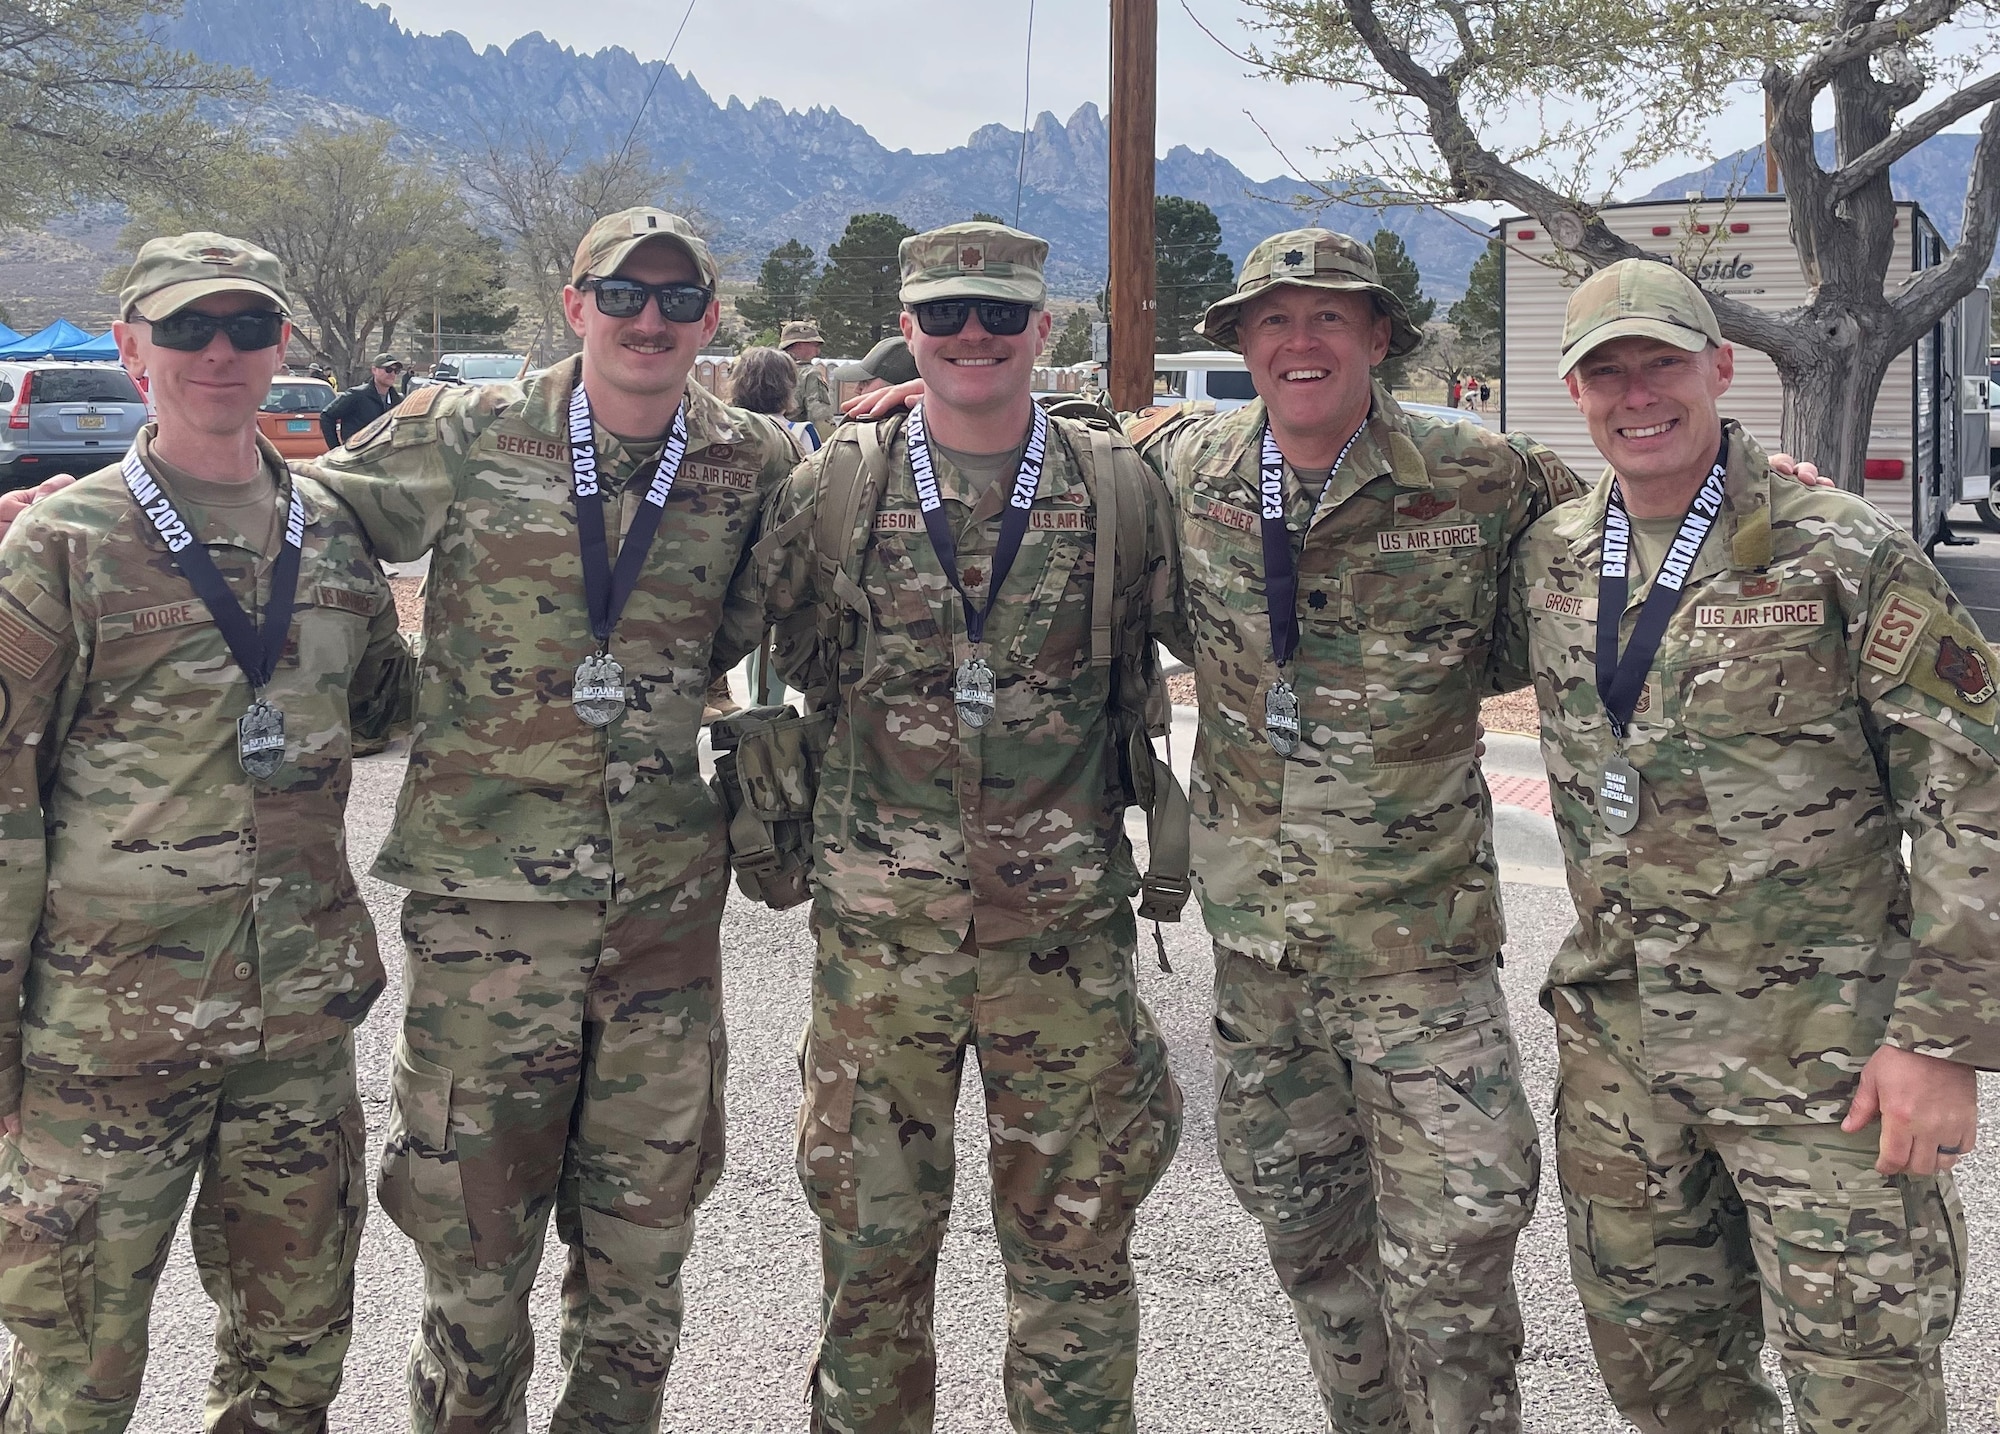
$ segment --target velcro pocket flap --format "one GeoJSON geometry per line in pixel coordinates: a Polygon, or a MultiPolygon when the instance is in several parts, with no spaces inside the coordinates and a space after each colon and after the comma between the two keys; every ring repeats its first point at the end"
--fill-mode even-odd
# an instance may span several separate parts
{"type": "Polygon", "coordinates": [[[17,1154],[0,1179],[0,1216],[28,1239],[62,1244],[72,1238],[94,1209],[100,1196],[100,1186],[51,1172],[32,1164],[17,1154]]]}
{"type": "Polygon", "coordinates": [[[1626,1152],[1606,1151],[1564,1146],[1558,1150],[1558,1171],[1563,1187],[1576,1195],[1612,1208],[1637,1209],[1646,1207],[1648,1191],[1648,1168],[1643,1158],[1626,1152]]]}
{"type": "Polygon", "coordinates": [[[451,1071],[416,1054],[403,1039],[399,1039],[395,1051],[392,1081],[396,1098],[395,1111],[405,1132],[419,1146],[434,1153],[447,1149],[453,1077],[451,1071]]]}
{"type": "Polygon", "coordinates": [[[736,769],[745,804],[761,822],[809,820],[817,786],[817,775],[831,729],[831,712],[819,712],[800,717],[785,708],[781,717],[756,721],[737,720],[736,769]]]}

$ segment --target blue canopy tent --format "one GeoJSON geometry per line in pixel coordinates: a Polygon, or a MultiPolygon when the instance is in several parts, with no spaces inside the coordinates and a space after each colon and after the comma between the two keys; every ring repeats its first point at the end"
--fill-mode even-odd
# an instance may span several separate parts
{"type": "MultiPolygon", "coordinates": [[[[66,320],[59,319],[39,332],[0,347],[0,359],[17,360],[73,356],[63,351],[90,345],[98,341],[92,336],[66,320]]],[[[109,346],[108,335],[104,337],[108,349],[102,356],[115,358],[115,347],[109,346]]]]}
{"type": "Polygon", "coordinates": [[[4,324],[0,324],[0,349],[21,341],[22,337],[18,332],[4,324]]]}
{"type": "Polygon", "coordinates": [[[87,338],[84,342],[58,350],[52,357],[81,361],[115,361],[118,356],[117,346],[111,330],[107,329],[103,334],[87,338]]]}

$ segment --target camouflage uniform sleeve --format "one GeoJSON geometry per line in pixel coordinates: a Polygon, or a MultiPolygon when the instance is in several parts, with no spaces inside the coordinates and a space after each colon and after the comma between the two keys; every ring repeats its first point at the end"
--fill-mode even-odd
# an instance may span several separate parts
{"type": "Polygon", "coordinates": [[[819,594],[813,542],[822,467],[834,448],[829,444],[795,467],[787,478],[775,488],[765,506],[762,534],[754,555],[756,583],[765,622],[773,629],[773,665],[790,685],[804,692],[825,681],[825,670],[823,660],[818,639],[819,594]]]}
{"type": "Polygon", "coordinates": [[[830,437],[839,422],[839,414],[828,379],[818,368],[810,368],[803,394],[807,420],[813,424],[823,439],[830,437]]]}
{"type": "Polygon", "coordinates": [[[1190,663],[1195,659],[1192,632],[1186,620],[1185,593],[1178,544],[1178,518],[1173,459],[1176,437],[1193,426],[1187,421],[1198,415],[1192,405],[1185,404],[1115,417],[1159,482],[1153,488],[1160,507],[1153,520],[1163,530],[1168,560],[1161,581],[1166,584],[1163,597],[1152,609],[1152,636],[1179,660],[1190,663]]]}
{"type": "Polygon", "coordinates": [[[47,833],[42,800],[53,775],[63,733],[80,687],[79,654],[60,575],[63,545],[30,517],[18,525],[0,551],[0,1115],[17,1110],[21,1087],[21,992],[46,895],[47,833]]]}
{"type": "Polygon", "coordinates": [[[1547,446],[1519,433],[1506,435],[1506,445],[1516,461],[1514,497],[1509,512],[1505,536],[1507,547],[1498,576],[1498,596],[1486,677],[1488,694],[1509,692],[1528,685],[1532,677],[1528,664],[1525,617],[1520,605],[1526,592],[1520,562],[1528,531],[1540,517],[1585,492],[1574,472],[1547,446]]]}
{"type": "Polygon", "coordinates": [[[1986,1069],[2000,1069],[2000,907],[1990,890],[2000,859],[2000,705],[1993,652],[1945,581],[1905,534],[1897,532],[1883,542],[1871,561],[1862,594],[1866,609],[1849,623],[1857,685],[1878,761],[1886,772],[1900,822],[1909,837],[1913,955],[1897,995],[1885,1039],[1889,1045],[1986,1069]]]}
{"type": "Polygon", "coordinates": [[[441,530],[454,499],[463,456],[476,433],[491,421],[485,389],[423,388],[353,436],[347,445],[299,465],[300,469],[325,484],[353,510],[377,556],[392,561],[412,561],[429,550],[441,530]]]}
{"type": "Polygon", "coordinates": [[[797,465],[796,450],[788,430],[761,414],[753,420],[759,426],[764,455],[758,479],[759,511],[749,540],[744,545],[724,601],[721,624],[711,650],[711,678],[727,672],[758,646],[766,628],[763,585],[755,559],[772,501],[797,465]]]}
{"type": "Polygon", "coordinates": [[[417,681],[417,662],[399,631],[397,610],[392,592],[384,585],[379,593],[377,610],[371,619],[368,645],[350,683],[349,712],[352,748],[356,757],[379,753],[396,738],[407,733],[413,723],[417,681]]]}

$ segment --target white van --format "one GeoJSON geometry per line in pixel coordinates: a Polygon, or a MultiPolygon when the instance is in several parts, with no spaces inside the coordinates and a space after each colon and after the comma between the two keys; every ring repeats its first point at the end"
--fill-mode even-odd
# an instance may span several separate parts
{"type": "Polygon", "coordinates": [[[1218,412],[1244,406],[1257,396],[1241,354],[1219,350],[1197,350],[1187,352],[1155,355],[1155,402],[1165,404],[1185,399],[1212,402],[1218,412]]]}

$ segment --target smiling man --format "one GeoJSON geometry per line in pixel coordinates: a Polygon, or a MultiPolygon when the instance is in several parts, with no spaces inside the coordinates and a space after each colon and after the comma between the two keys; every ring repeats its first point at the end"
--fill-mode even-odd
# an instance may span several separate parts
{"type": "Polygon", "coordinates": [[[1504,938],[1487,795],[1475,755],[1494,616],[1516,538],[1575,482],[1549,453],[1466,424],[1404,414],[1370,371],[1387,356],[1413,351],[1421,337],[1361,242],[1320,228],[1275,235],[1251,251],[1234,292],[1207,311],[1201,332],[1243,353],[1259,399],[1228,414],[1161,411],[1131,429],[1175,501],[1183,574],[1180,632],[1169,643],[1192,654],[1200,710],[1191,784],[1198,889],[1215,947],[1218,1154],[1240,1201],[1263,1225],[1275,1271],[1291,1299],[1332,1427],[1346,1434],[1500,1434],[1520,1428],[1516,1365],[1523,1332],[1510,1269],[1517,1236],[1534,1209],[1540,1157],[1495,964],[1504,938]]]}
{"type": "Polygon", "coordinates": [[[1752,436],[1718,416],[1734,367],[1708,301],[1682,272],[1654,261],[1626,260],[1590,277],[1569,299],[1559,370],[1609,466],[1594,492],[1539,521],[1523,542],[1508,601],[1507,668],[1536,685],[1557,820],[1579,918],[1547,977],[1560,1043],[1558,1163],[1571,1232],[1571,1260],[1600,1368],[1619,1409],[1646,1434],[1781,1430],[1785,1420],[1757,1360],[1767,1336],[1777,1344],[1801,1434],[1924,1434],[1948,1423],[1940,1357],[1963,1285],[1966,1232],[1950,1167],[1977,1141],[1976,1070],[2000,1067],[2000,949],[1990,885],[2000,853],[2000,704],[1993,653],[1936,570],[1906,534],[1857,497],[1774,474],[1752,436]]]}
{"type": "Polygon", "coordinates": [[[1010,1331],[1003,1373],[1009,1419],[1018,1431],[1131,1434],[1139,1314],[1129,1244],[1137,1209],[1173,1156],[1181,1098],[1134,973],[1136,872],[1124,825],[1134,752],[1151,767],[1142,713],[1165,698],[1151,631],[1172,596],[1171,535],[1160,485],[1114,431],[1044,414],[1031,400],[1033,361],[1048,332],[1043,240],[999,224],[966,223],[908,238],[901,244],[902,329],[928,393],[910,417],[846,426],[780,490],[759,555],[786,679],[830,706],[833,724],[814,808],[816,965],[799,1146],[800,1175],[820,1223],[825,1292],[810,1428],[830,1434],[923,1434],[935,1415],[934,1278],[954,1192],[953,1116],[967,1052],[974,1052],[987,1103],[994,1220],[1007,1286],[1010,1331]]]}
{"type": "Polygon", "coordinates": [[[418,728],[395,825],[375,874],[412,891],[404,908],[408,1004],[393,1076],[391,1124],[379,1185],[383,1208],[416,1243],[425,1271],[425,1311],[410,1363],[412,1428],[456,1434],[521,1429],[533,1346],[527,1306],[551,1208],[568,1249],[561,1348],[566,1374],[550,1427],[596,1433],[655,1429],[681,1321],[680,1271],[692,1237],[692,1213],[721,1173],[725,1053],[718,945],[727,874],[723,816],[700,773],[696,744],[705,687],[755,645],[761,628],[755,596],[735,590],[764,496],[793,466],[792,444],[775,422],[724,405],[688,378],[698,352],[716,329],[715,267],[706,246],[678,215],[641,207],[600,219],[579,243],[563,305],[583,350],[521,386],[426,387],[311,469],[354,507],[381,557],[403,562],[431,552],[418,728]]]}
{"type": "MultiPolygon", "coordinates": [[[[0,542],[0,1127],[0,1310],[14,1341],[0,1393],[0,1427],[97,1434],[125,1429],[142,1390],[150,1302],[191,1191],[194,1260],[219,1312],[205,1426],[214,1431],[324,1431],[348,1342],[366,1173],[352,1034],[385,984],[372,924],[348,870],[342,820],[354,749],[407,722],[413,663],[397,634],[393,600],[350,513],[315,480],[290,474],[255,422],[290,335],[288,295],[276,256],[226,235],[200,232],[147,241],[127,274],[114,331],[125,368],[148,379],[157,413],[125,459],[42,501],[0,542]]],[[[195,1428],[196,1411],[179,1410],[174,1427],[195,1428]]]]}

